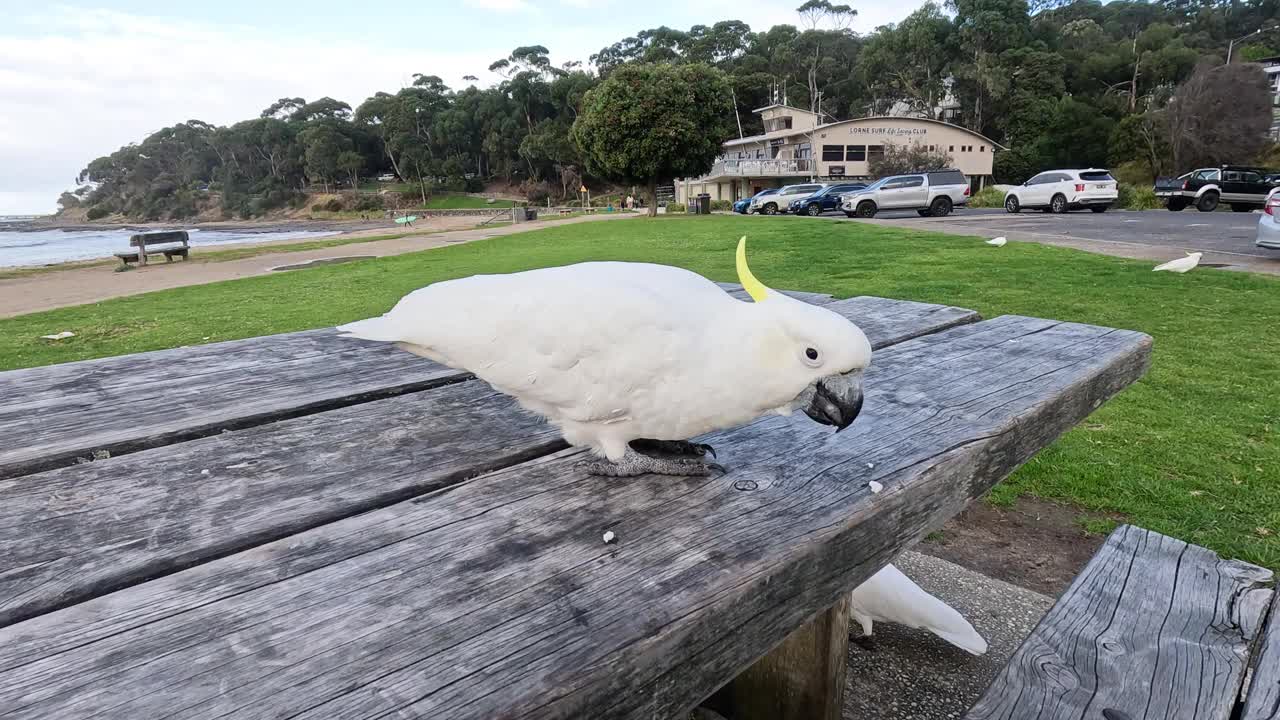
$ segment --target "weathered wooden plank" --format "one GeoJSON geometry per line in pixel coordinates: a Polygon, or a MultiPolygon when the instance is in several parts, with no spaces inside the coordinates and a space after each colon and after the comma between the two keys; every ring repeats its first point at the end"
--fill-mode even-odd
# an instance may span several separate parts
{"type": "Polygon", "coordinates": [[[842,716],[850,611],[850,595],[845,593],[837,603],[794,631],[780,644],[721,689],[709,704],[735,720],[840,720],[842,716]]]}
{"type": "Polygon", "coordinates": [[[99,450],[119,453],[161,445],[298,414],[430,387],[468,376],[384,344],[339,338],[333,328],[0,373],[0,480],[66,464],[99,450]]]}
{"type": "Polygon", "coordinates": [[[1262,617],[1272,593],[1264,585],[1272,580],[1272,572],[1243,562],[1224,560],[1209,550],[1127,524],[1117,529],[1011,659],[984,696],[966,715],[966,720],[1074,720],[1162,718],[1170,720],[1226,720],[1232,716],[1251,646],[1260,631],[1262,617]]]}
{"type": "Polygon", "coordinates": [[[950,516],[1146,370],[1150,338],[1136,333],[1008,316],[915,340],[881,352],[867,378],[864,417],[838,436],[802,417],[772,417],[710,438],[731,472],[711,479],[641,478],[625,481],[583,476],[571,456],[546,456],[418,498],[338,522],[0,629],[0,706],[23,718],[166,717],[455,718],[674,717],[732,678],[901,550],[950,516]],[[618,534],[614,545],[600,542],[604,529],[618,534]],[[871,479],[884,484],[878,495],[866,487],[871,479]]]}
{"type": "MultiPolygon", "coordinates": [[[[877,349],[959,325],[976,322],[981,318],[976,311],[950,306],[868,296],[860,296],[838,301],[828,295],[797,291],[780,291],[787,295],[812,304],[831,306],[859,325],[867,335],[873,346],[877,349]]],[[[747,292],[739,285],[728,283],[717,283],[731,295],[743,300],[748,300],[747,292]]]]}
{"type": "MultiPolygon", "coordinates": [[[[834,301],[833,297],[828,294],[800,291],[782,290],[781,293],[810,304],[823,305],[834,301]]],[[[749,296],[746,291],[739,283],[716,283],[730,295],[741,300],[749,301],[749,296]]]]}
{"type": "Polygon", "coordinates": [[[0,482],[0,612],[0,626],[232,552],[455,483],[565,446],[556,430],[484,384],[474,381],[205,438],[149,451],[0,482]]]}
{"type": "MultiPolygon", "coordinates": [[[[427,388],[469,377],[387,345],[337,337],[333,328],[0,373],[0,480],[66,465],[102,450],[116,454],[158,447],[211,434],[427,388]]],[[[875,298],[857,298],[833,304],[832,308],[857,320],[876,348],[976,319],[974,311],[875,298]]],[[[795,293],[814,302],[831,303],[830,295],[795,293]]]]}
{"type": "Polygon", "coordinates": [[[1275,592],[1260,647],[1256,652],[1257,660],[1253,667],[1240,720],[1280,720],[1280,594],[1275,592]]]}
{"type": "MultiPolygon", "coordinates": [[[[15,548],[0,557],[0,626],[177,569],[418,493],[449,484],[559,446],[547,428],[522,413],[513,418],[508,405],[477,382],[478,387],[437,389],[421,396],[345,408],[95,462],[0,481],[0,545],[15,548]],[[432,466],[435,472],[423,477],[406,475],[407,466],[432,466]]],[[[859,298],[831,304],[833,310],[863,318],[894,317],[868,329],[873,342],[883,344],[883,337],[950,321],[932,314],[931,306],[912,306],[905,312],[893,301],[871,305],[859,298]]],[[[257,375],[257,366],[240,361],[239,373],[257,375]]],[[[439,368],[415,356],[396,351],[414,362],[439,368]]],[[[281,336],[287,345],[297,338],[281,336]]]]}

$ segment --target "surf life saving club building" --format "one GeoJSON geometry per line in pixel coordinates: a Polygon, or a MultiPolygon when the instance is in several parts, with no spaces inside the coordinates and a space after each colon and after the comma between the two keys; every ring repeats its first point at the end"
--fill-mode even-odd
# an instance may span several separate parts
{"type": "Polygon", "coordinates": [[[934,150],[941,149],[951,157],[950,167],[961,170],[969,179],[975,192],[991,182],[994,151],[1005,149],[982,135],[946,122],[914,117],[878,116],[821,124],[816,113],[782,104],[774,104],[755,111],[763,120],[765,134],[725,141],[722,154],[708,174],[699,178],[678,179],[674,182],[676,202],[687,203],[689,198],[706,192],[714,200],[736,200],[753,195],[764,189],[812,181],[838,182],[844,180],[871,179],[867,163],[884,153],[886,145],[917,143],[934,150]]]}

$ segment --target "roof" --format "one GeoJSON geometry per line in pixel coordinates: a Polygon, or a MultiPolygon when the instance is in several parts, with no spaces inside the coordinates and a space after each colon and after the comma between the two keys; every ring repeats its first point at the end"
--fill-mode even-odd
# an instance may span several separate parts
{"type": "Polygon", "coordinates": [[[968,133],[984,140],[995,148],[1007,151],[1008,148],[994,141],[978,132],[965,127],[942,121],[926,118],[899,116],[885,116],[870,116],[839,121],[817,126],[813,131],[819,131],[837,125],[868,120],[906,120],[929,123],[948,127],[968,133]]]}
{"type": "Polygon", "coordinates": [[[725,141],[722,146],[734,146],[799,135],[808,135],[838,125],[870,120],[907,120],[944,126],[963,131],[985,141],[994,148],[1004,150],[1008,148],[973,130],[947,122],[926,118],[899,116],[886,116],[882,115],[848,119],[819,125],[810,130],[804,129],[790,129],[725,141]]]}
{"type": "Polygon", "coordinates": [[[753,110],[752,113],[758,113],[775,108],[784,108],[812,115],[818,115],[815,112],[781,103],[775,103],[753,110]]]}

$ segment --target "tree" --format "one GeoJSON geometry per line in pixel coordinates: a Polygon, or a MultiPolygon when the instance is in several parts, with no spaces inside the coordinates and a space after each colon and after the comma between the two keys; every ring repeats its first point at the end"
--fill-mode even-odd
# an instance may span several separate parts
{"type": "Polygon", "coordinates": [[[364,156],[357,152],[349,150],[340,153],[336,159],[336,165],[337,169],[347,173],[352,190],[357,190],[359,185],[359,173],[363,169],[365,162],[364,156]]]}
{"type": "Polygon", "coordinates": [[[303,130],[298,136],[304,148],[306,172],[311,179],[326,185],[336,176],[340,169],[339,157],[352,146],[351,140],[329,124],[317,124],[303,130]]]}
{"type": "Polygon", "coordinates": [[[868,163],[868,173],[880,177],[948,168],[952,163],[952,157],[943,149],[931,150],[926,145],[914,142],[906,145],[886,145],[883,156],[871,159],[868,163]]]}
{"type": "Polygon", "coordinates": [[[650,216],[656,214],[656,187],[659,182],[705,174],[720,153],[722,142],[732,135],[730,87],[723,73],[703,64],[674,66],[654,64],[631,64],[620,67],[584,97],[582,110],[571,130],[591,173],[620,182],[643,184],[648,190],[650,216]]]}
{"type": "Polygon", "coordinates": [[[1174,170],[1180,172],[1200,166],[1247,162],[1259,153],[1266,144],[1266,135],[1272,122],[1271,91],[1266,75],[1259,65],[1251,64],[1211,65],[1206,63],[1200,65],[1186,82],[1178,87],[1166,110],[1168,131],[1174,170]]]}

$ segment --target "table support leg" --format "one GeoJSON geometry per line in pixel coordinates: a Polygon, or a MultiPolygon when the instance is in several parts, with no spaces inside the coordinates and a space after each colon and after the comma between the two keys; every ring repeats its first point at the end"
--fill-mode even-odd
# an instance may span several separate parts
{"type": "Polygon", "coordinates": [[[778,646],[751,666],[718,692],[708,706],[718,709],[734,720],[840,720],[844,690],[850,611],[847,592],[837,603],[796,630],[778,646]]]}

